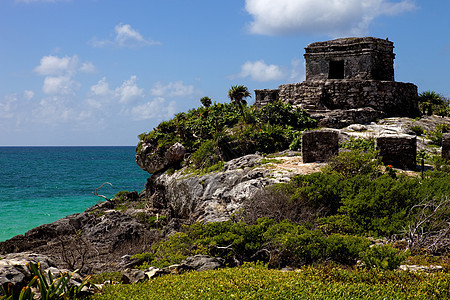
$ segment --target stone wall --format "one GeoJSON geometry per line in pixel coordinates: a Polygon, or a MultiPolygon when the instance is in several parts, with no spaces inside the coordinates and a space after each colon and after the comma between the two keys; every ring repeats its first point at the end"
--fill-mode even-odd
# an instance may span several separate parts
{"type": "Polygon", "coordinates": [[[305,48],[306,74],[306,80],[346,79],[371,80],[379,80],[394,81],[394,72],[393,63],[395,56],[393,52],[394,45],[391,41],[370,37],[365,37],[361,38],[345,38],[328,41],[312,43],[305,48]]]}
{"type": "Polygon", "coordinates": [[[332,157],[338,154],[339,148],[339,131],[331,129],[324,129],[320,130],[303,131],[302,135],[302,157],[304,163],[317,162],[326,162],[332,157]]]}
{"type": "Polygon", "coordinates": [[[279,98],[283,101],[300,107],[308,111],[321,110],[350,109],[369,107],[385,112],[387,116],[414,116],[419,113],[418,104],[417,88],[414,84],[390,81],[361,80],[315,80],[292,84],[287,84],[279,86],[279,98]]]}
{"type": "Polygon", "coordinates": [[[441,154],[443,159],[450,160],[450,133],[445,133],[443,134],[442,143],[442,154],[441,154]]]}
{"type": "Polygon", "coordinates": [[[254,105],[260,108],[261,107],[270,103],[277,101],[279,98],[279,90],[277,89],[264,89],[262,90],[255,90],[255,103],[254,105]]]}
{"type": "Polygon", "coordinates": [[[382,158],[383,164],[390,165],[403,169],[416,170],[416,155],[417,151],[416,136],[410,136],[406,135],[402,136],[396,136],[380,136],[375,139],[375,146],[378,151],[379,149],[379,154],[382,158]]]}

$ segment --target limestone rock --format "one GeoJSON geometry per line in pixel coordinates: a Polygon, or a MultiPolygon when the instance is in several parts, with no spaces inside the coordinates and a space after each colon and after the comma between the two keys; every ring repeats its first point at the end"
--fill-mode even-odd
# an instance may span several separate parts
{"type": "MultiPolygon", "coordinates": [[[[46,273],[50,270],[52,274],[59,275],[60,270],[56,269],[56,264],[48,257],[44,255],[28,252],[23,253],[16,253],[3,255],[0,260],[0,285],[6,289],[8,285],[18,294],[22,288],[27,285],[32,278],[32,276],[26,265],[27,263],[32,262],[36,264],[40,263],[42,270],[46,273]]],[[[2,289],[0,289],[0,296],[2,292],[2,289]]]]}
{"type": "Polygon", "coordinates": [[[223,172],[211,173],[200,176],[195,176],[187,174],[182,170],[170,175],[165,173],[157,176],[150,176],[146,186],[146,195],[150,204],[156,209],[169,211],[172,217],[188,220],[192,222],[211,222],[228,220],[232,214],[242,209],[242,203],[253,196],[259,190],[274,183],[285,182],[298,173],[290,172],[280,173],[261,164],[263,156],[257,155],[248,155],[230,161],[225,164],[223,172]]]}
{"type": "Polygon", "coordinates": [[[159,239],[162,234],[156,230],[149,230],[148,225],[139,221],[125,212],[108,209],[112,202],[107,205],[97,205],[80,214],[71,215],[49,224],[42,225],[31,230],[26,233],[0,243],[0,253],[4,254],[9,253],[31,251],[46,255],[54,260],[58,266],[73,270],[81,267],[81,272],[90,273],[98,271],[116,270],[125,267],[121,258],[124,254],[137,254],[132,252],[134,247],[141,247],[138,251],[148,251],[152,241],[159,239]],[[142,250],[147,245],[148,249],[142,250]]]}
{"type": "Polygon", "coordinates": [[[122,271],[122,276],[121,281],[125,284],[132,284],[144,281],[146,279],[146,275],[144,271],[136,269],[127,269],[122,271]]]}
{"type": "Polygon", "coordinates": [[[179,143],[175,143],[165,151],[161,151],[157,145],[152,144],[148,143],[144,143],[139,153],[136,154],[136,161],[139,166],[140,167],[151,174],[154,174],[162,171],[180,162],[184,157],[186,150],[183,145],[179,143]]]}
{"type": "Polygon", "coordinates": [[[147,269],[144,272],[147,279],[151,279],[159,276],[165,274],[164,270],[155,267],[151,267],[147,269]]]}
{"type": "Polygon", "coordinates": [[[225,263],[224,259],[217,257],[211,257],[204,255],[196,255],[187,258],[183,261],[181,262],[181,266],[189,270],[204,271],[209,270],[213,270],[224,267],[224,263],[225,263]]]}
{"type": "Polygon", "coordinates": [[[200,271],[213,270],[225,267],[225,260],[221,258],[217,257],[211,257],[204,255],[196,255],[187,258],[179,264],[172,265],[165,268],[161,270],[154,268],[149,270],[149,274],[150,278],[158,276],[162,274],[181,274],[187,271],[200,271]]]}

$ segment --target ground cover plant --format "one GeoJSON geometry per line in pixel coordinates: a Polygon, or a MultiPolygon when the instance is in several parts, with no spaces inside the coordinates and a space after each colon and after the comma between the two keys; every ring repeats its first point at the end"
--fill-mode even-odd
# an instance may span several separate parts
{"type": "Polygon", "coordinates": [[[281,271],[267,268],[253,264],[245,267],[201,272],[190,272],[177,276],[166,276],[157,278],[144,283],[129,285],[117,285],[107,286],[101,294],[96,295],[93,299],[237,299],[448,299],[450,295],[450,274],[446,273],[429,274],[392,271],[368,270],[355,271],[329,267],[321,267],[317,268],[307,267],[297,271],[281,271]]]}

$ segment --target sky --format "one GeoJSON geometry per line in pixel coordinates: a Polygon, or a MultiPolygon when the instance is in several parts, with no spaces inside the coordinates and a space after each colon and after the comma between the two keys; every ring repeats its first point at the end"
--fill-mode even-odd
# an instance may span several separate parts
{"type": "Polygon", "coordinates": [[[251,90],[277,87],[281,84],[301,82],[305,79],[304,48],[310,43],[344,37],[371,36],[394,41],[395,50],[395,81],[415,83],[420,91],[432,90],[450,98],[450,17],[450,1],[434,0],[231,0],[224,1],[196,0],[0,0],[0,146],[14,146],[137,145],[139,134],[153,130],[161,121],[171,119],[176,113],[199,107],[202,96],[208,96],[215,102],[228,102],[227,94],[231,85],[245,85],[251,90]]]}

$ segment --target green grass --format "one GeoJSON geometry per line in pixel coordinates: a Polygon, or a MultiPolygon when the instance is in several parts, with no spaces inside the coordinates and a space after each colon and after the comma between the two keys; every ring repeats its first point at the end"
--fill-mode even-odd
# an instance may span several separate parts
{"type": "Polygon", "coordinates": [[[431,275],[420,273],[414,273],[391,271],[355,271],[330,268],[306,268],[300,271],[293,271],[285,272],[257,267],[255,268],[239,268],[200,272],[190,272],[177,276],[168,275],[154,279],[148,282],[130,285],[120,285],[106,286],[102,294],[98,294],[92,299],[428,299],[450,299],[450,273],[439,273],[431,275]]]}

